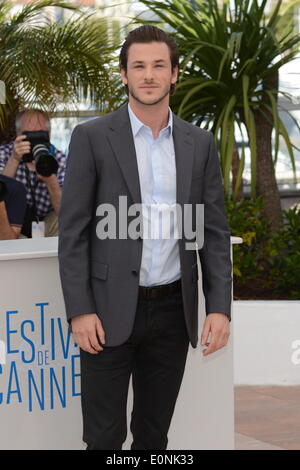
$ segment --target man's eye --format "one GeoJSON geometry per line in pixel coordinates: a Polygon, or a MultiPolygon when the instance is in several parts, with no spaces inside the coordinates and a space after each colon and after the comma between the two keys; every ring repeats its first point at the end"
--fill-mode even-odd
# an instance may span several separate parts
{"type": "MultiPolygon", "coordinates": [[[[133,67],[135,68],[142,68],[142,65],[137,65],[135,66],[133,67]]],[[[155,67],[163,67],[163,65],[161,64],[156,64],[155,67]]]]}

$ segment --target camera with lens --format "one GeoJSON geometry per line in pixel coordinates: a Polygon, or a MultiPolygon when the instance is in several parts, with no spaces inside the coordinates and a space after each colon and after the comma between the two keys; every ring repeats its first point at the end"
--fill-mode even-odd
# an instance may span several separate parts
{"type": "Polygon", "coordinates": [[[7,188],[5,183],[4,182],[0,180],[0,202],[4,201],[5,196],[7,192],[7,188]]]}
{"type": "Polygon", "coordinates": [[[46,131],[25,131],[21,133],[26,135],[28,140],[31,145],[31,152],[24,155],[22,161],[25,162],[30,162],[35,161],[35,166],[37,173],[43,176],[47,177],[53,174],[56,174],[58,170],[58,163],[55,157],[51,151],[51,146],[49,137],[49,133],[46,131]]]}

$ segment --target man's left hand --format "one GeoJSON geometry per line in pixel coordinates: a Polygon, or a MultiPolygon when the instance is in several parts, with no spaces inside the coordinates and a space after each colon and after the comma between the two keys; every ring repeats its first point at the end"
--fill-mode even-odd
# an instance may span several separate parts
{"type": "Polygon", "coordinates": [[[209,346],[201,352],[205,356],[214,352],[222,348],[227,345],[228,339],[230,335],[230,329],[229,320],[228,316],[222,313],[209,313],[206,317],[201,337],[201,345],[204,346],[204,345],[209,346]],[[208,341],[208,336],[211,331],[211,339],[209,344],[208,341]]]}

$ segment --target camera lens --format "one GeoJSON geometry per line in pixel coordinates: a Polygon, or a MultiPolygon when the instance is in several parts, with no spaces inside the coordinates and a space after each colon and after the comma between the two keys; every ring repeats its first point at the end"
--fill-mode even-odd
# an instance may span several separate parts
{"type": "Polygon", "coordinates": [[[34,157],[36,169],[37,173],[41,174],[43,176],[47,177],[52,174],[56,174],[58,170],[58,163],[54,156],[51,154],[46,146],[42,144],[38,144],[33,148],[32,152],[34,157]]]}

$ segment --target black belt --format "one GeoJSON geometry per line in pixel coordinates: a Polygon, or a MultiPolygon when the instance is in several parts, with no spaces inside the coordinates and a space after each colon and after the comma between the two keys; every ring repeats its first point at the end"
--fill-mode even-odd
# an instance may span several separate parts
{"type": "Polygon", "coordinates": [[[139,296],[146,299],[155,299],[172,294],[181,290],[181,278],[173,283],[155,286],[145,287],[147,286],[139,286],[139,296]]]}

